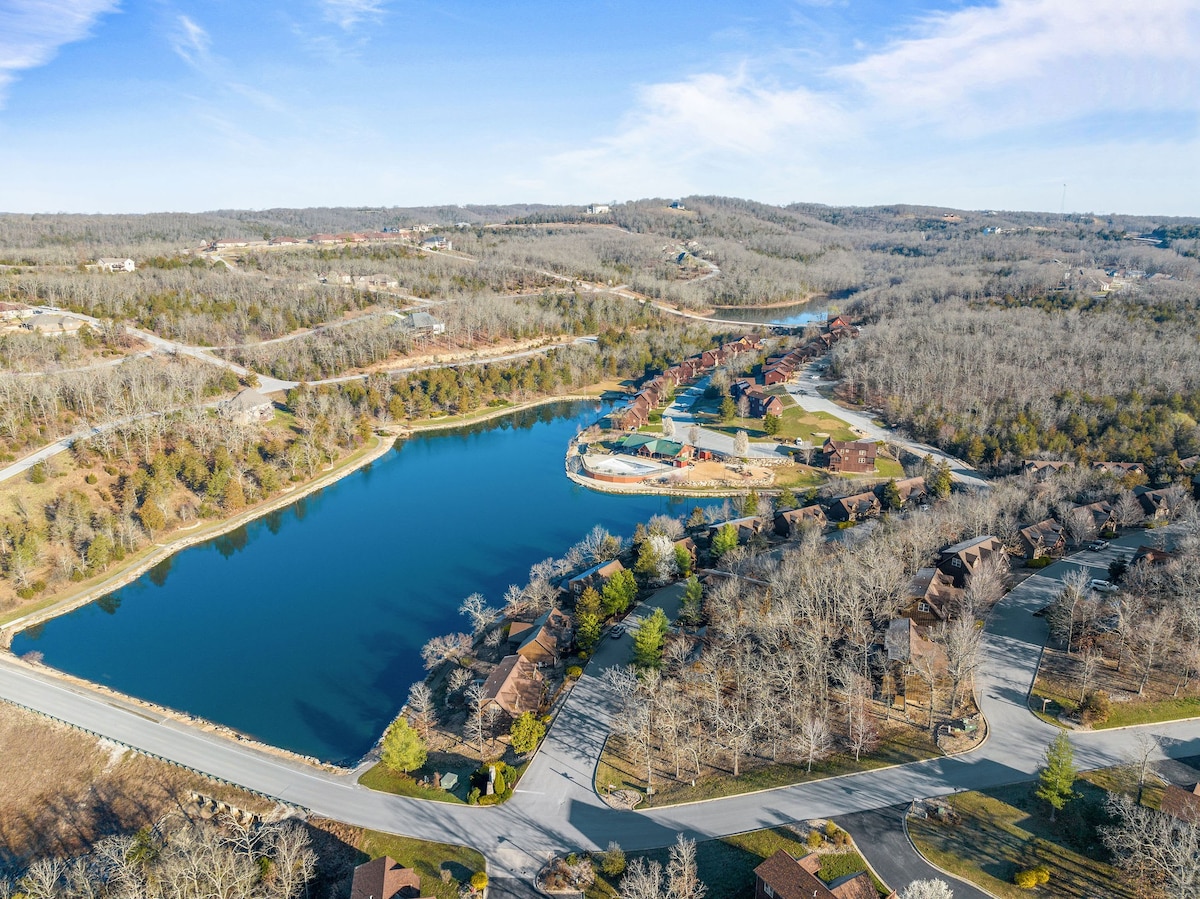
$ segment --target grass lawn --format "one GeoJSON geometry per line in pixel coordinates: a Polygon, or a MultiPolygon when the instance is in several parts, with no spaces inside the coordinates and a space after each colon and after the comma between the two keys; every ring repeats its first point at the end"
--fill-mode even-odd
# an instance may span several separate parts
{"type": "MultiPolygon", "coordinates": [[[[857,761],[849,754],[837,754],[815,763],[810,774],[806,765],[791,763],[762,764],[761,760],[742,759],[742,773],[735,779],[729,771],[707,772],[691,784],[691,779],[675,780],[674,770],[656,766],[653,798],[643,802],[640,808],[658,807],[735,795],[916,761],[941,755],[926,733],[912,728],[891,730],[889,738],[874,751],[857,761]]],[[[614,741],[610,739],[597,766],[595,784],[602,793],[609,788],[645,790],[645,766],[624,758],[614,750],[614,741]]]]}
{"type": "Polygon", "coordinates": [[[1195,717],[1200,717],[1200,696],[1185,696],[1158,700],[1134,700],[1113,704],[1111,715],[1105,723],[1095,727],[1100,729],[1170,721],[1195,717]]]}
{"type": "Polygon", "coordinates": [[[441,802],[465,804],[471,775],[479,766],[466,767],[455,771],[459,779],[454,792],[424,786],[419,779],[426,774],[432,777],[432,771],[420,770],[411,775],[396,774],[380,762],[374,765],[360,776],[358,783],[370,789],[405,796],[441,802]]]}
{"type": "MultiPolygon", "coordinates": [[[[805,843],[807,828],[801,825],[796,829],[785,827],[755,831],[718,840],[697,842],[697,874],[707,887],[706,899],[742,899],[752,895],[755,880],[753,869],[781,848],[798,858],[809,851],[805,843]]],[[[823,855],[821,877],[829,881],[867,869],[860,855],[854,849],[848,851],[823,855]]],[[[614,899],[619,878],[608,879],[601,874],[586,894],[587,899],[614,899]]],[[[668,848],[642,853],[631,853],[629,859],[639,856],[658,861],[665,869],[669,853],[668,848]]],[[[880,895],[888,894],[881,884],[872,878],[880,895]]]]}
{"type": "Polygon", "coordinates": [[[774,469],[775,477],[773,486],[777,488],[789,487],[794,488],[800,487],[804,488],[818,486],[826,482],[829,476],[821,470],[797,464],[780,466],[774,469]]]}
{"type": "Polygon", "coordinates": [[[371,859],[386,856],[408,867],[413,867],[421,877],[421,895],[443,899],[457,899],[459,883],[467,882],[474,873],[485,869],[485,860],[482,854],[470,848],[403,837],[376,831],[363,831],[363,836],[358,848],[371,859]],[[448,871],[451,879],[447,882],[442,879],[442,870],[448,871]]]}
{"type": "Polygon", "coordinates": [[[1121,881],[1116,870],[1106,862],[1106,855],[1096,835],[1096,825],[1104,822],[1102,807],[1105,790],[1088,780],[1077,780],[1074,789],[1081,795],[1058,814],[1058,821],[1051,825],[1046,804],[1034,798],[1035,783],[1025,783],[984,791],[958,794],[947,800],[962,819],[958,824],[944,824],[934,820],[909,819],[910,834],[918,849],[933,863],[1005,899],[1030,895],[1012,882],[1017,870],[1043,863],[1051,872],[1050,882],[1038,889],[1038,895],[1056,897],[1112,897],[1116,899],[1133,899],[1138,894],[1121,881]]]}
{"type": "Polygon", "coordinates": [[[807,412],[798,406],[793,405],[784,409],[778,433],[770,438],[763,429],[763,419],[735,417],[727,422],[715,420],[705,423],[705,427],[734,436],[738,430],[744,430],[751,439],[770,439],[782,442],[792,442],[801,439],[820,444],[825,437],[815,438],[814,434],[826,434],[837,440],[854,440],[858,438],[845,422],[827,412],[807,412]]]}

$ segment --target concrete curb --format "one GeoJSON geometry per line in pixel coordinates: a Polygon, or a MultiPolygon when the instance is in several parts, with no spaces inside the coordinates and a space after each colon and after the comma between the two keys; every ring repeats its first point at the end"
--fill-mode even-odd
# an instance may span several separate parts
{"type": "Polygon", "coordinates": [[[913,851],[929,866],[943,875],[953,880],[969,886],[995,899],[1001,899],[992,893],[980,885],[950,872],[930,861],[916,846],[910,835],[907,820],[907,811],[902,818],[902,825],[905,837],[913,851]]]}

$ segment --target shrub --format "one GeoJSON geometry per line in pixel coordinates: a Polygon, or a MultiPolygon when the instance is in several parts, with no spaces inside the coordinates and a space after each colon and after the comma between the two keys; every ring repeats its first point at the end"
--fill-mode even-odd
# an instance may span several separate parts
{"type": "Polygon", "coordinates": [[[609,877],[615,877],[623,874],[626,868],[626,855],[619,845],[615,841],[609,843],[607,848],[600,856],[599,865],[602,872],[609,877]]]}
{"type": "Polygon", "coordinates": [[[1017,871],[1014,877],[1014,883],[1022,889],[1031,890],[1040,885],[1048,883],[1050,879],[1050,873],[1047,867],[1043,865],[1017,871]]]}
{"type": "Polygon", "coordinates": [[[1032,559],[1025,560],[1025,567],[1033,569],[1041,569],[1046,567],[1052,563],[1053,559],[1048,556],[1043,556],[1032,559]]]}
{"type": "Polygon", "coordinates": [[[815,849],[820,847],[824,841],[824,838],[820,831],[814,830],[809,833],[806,843],[810,849],[815,849]]]}
{"type": "Polygon", "coordinates": [[[507,786],[503,775],[498,769],[494,782],[493,788],[496,795],[502,795],[505,793],[507,786]]]}
{"type": "Polygon", "coordinates": [[[581,667],[577,665],[571,665],[566,670],[566,676],[570,679],[577,679],[581,677],[583,672],[581,667]]]}
{"type": "Polygon", "coordinates": [[[29,480],[35,484],[43,484],[47,479],[47,469],[44,463],[40,462],[32,466],[29,470],[29,480]]]}
{"type": "Polygon", "coordinates": [[[478,787],[473,787],[468,794],[467,801],[469,805],[477,805],[479,802],[481,791],[478,787]]]}
{"type": "Polygon", "coordinates": [[[1080,715],[1083,723],[1089,725],[1101,724],[1108,720],[1111,713],[1111,702],[1107,693],[1101,689],[1087,694],[1080,709],[1080,715]]]}
{"type": "Polygon", "coordinates": [[[90,485],[95,485],[98,481],[97,476],[93,473],[88,473],[85,477],[85,482],[90,485]]]}
{"type": "Polygon", "coordinates": [[[827,821],[824,827],[824,833],[827,838],[832,838],[837,834],[838,830],[837,826],[835,825],[833,821],[827,821]]]}
{"type": "Polygon", "coordinates": [[[470,885],[474,891],[479,891],[485,889],[488,884],[488,875],[484,872],[480,871],[473,874],[470,880],[470,885]]]}

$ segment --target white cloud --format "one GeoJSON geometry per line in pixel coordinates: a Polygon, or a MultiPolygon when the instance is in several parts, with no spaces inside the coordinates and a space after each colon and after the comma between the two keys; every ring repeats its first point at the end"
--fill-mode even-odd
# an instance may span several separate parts
{"type": "Polygon", "coordinates": [[[9,0],[0,7],[0,105],[2,105],[8,87],[22,70],[43,66],[52,60],[61,46],[87,37],[93,24],[103,14],[117,9],[117,0],[9,0]]]}
{"type": "Polygon", "coordinates": [[[321,7],[326,18],[335,23],[345,30],[353,28],[356,24],[364,19],[378,17],[383,11],[385,0],[321,0],[321,7]]]}
{"type": "MultiPolygon", "coordinates": [[[[1065,149],[1083,170],[1102,172],[1104,159],[1131,159],[1134,154],[1113,152],[1138,141],[1138,153],[1154,152],[1155,136],[1122,130],[1137,119],[1164,121],[1176,137],[1157,141],[1167,159],[1178,159],[1177,147],[1193,145],[1200,120],[1200,52],[1200,0],[1003,0],[926,18],[890,44],[866,50],[858,61],[825,71],[814,81],[797,69],[776,67],[769,79],[751,65],[727,73],[705,73],[640,89],[635,106],[614,132],[587,146],[546,159],[543,176],[550,185],[563,178],[601,196],[719,190],[779,200],[810,198],[814,187],[841,188],[862,203],[865,184],[908,194],[905,172],[926,171],[935,159],[933,179],[970,185],[985,153],[1000,153],[1008,173],[1047,159],[1042,147],[1049,141],[1065,149]]],[[[1191,171],[1179,170],[1177,178],[1189,186],[1191,171]]]]}
{"type": "Polygon", "coordinates": [[[207,31],[187,15],[179,14],[175,27],[169,37],[170,43],[175,52],[190,65],[200,67],[208,64],[211,60],[210,52],[211,40],[207,31]]]}

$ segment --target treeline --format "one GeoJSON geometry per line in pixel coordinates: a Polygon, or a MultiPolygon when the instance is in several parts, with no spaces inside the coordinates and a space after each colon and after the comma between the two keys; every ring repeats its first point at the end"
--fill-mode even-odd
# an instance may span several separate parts
{"type": "Polygon", "coordinates": [[[1192,332],[1129,317],[1119,308],[1099,308],[1086,313],[994,307],[952,300],[933,305],[890,303],[858,340],[839,343],[832,360],[846,397],[882,409],[888,422],[975,462],[1002,468],[1039,453],[1093,460],[1130,460],[1175,469],[1179,460],[1200,452],[1200,359],[1192,332]]]}

